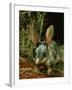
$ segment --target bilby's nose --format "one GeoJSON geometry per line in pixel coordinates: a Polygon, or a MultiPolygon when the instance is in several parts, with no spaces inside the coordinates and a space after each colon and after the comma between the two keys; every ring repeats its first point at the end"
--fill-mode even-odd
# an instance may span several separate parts
{"type": "Polygon", "coordinates": [[[36,64],[40,63],[39,62],[39,58],[36,59],[36,64]]]}

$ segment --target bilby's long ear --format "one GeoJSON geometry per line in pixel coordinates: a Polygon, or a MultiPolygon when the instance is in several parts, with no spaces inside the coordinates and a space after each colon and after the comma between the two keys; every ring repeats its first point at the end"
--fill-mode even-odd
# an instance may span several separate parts
{"type": "Polygon", "coordinates": [[[39,34],[35,31],[34,27],[34,23],[33,21],[30,25],[30,31],[31,39],[34,45],[36,45],[37,41],[38,43],[40,39],[39,38],[39,34]]]}
{"type": "Polygon", "coordinates": [[[54,26],[52,25],[50,25],[47,29],[45,36],[45,41],[47,45],[52,41],[54,34],[54,26]]]}

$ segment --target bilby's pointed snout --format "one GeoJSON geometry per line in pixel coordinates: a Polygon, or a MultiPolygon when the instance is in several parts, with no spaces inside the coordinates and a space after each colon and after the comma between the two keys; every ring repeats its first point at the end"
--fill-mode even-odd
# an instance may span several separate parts
{"type": "Polygon", "coordinates": [[[39,58],[37,58],[35,63],[38,64],[39,62],[39,58]]]}

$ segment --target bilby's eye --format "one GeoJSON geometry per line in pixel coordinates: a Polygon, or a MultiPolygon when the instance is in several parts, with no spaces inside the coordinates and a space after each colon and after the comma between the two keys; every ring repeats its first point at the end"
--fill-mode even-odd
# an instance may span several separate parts
{"type": "Polygon", "coordinates": [[[37,48],[41,43],[42,42],[37,42],[36,45],[37,48]]]}

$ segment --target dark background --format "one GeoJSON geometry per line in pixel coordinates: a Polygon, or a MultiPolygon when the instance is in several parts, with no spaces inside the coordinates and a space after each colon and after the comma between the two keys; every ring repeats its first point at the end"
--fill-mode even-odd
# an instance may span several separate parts
{"type": "MultiPolygon", "coordinates": [[[[64,13],[54,13],[48,12],[45,17],[44,23],[46,24],[42,27],[45,29],[45,33],[46,32],[46,28],[47,29],[49,25],[54,25],[54,38],[53,39],[57,42],[59,42],[59,44],[64,44],[64,13]]],[[[44,32],[43,31],[43,33],[44,33],[44,32]]]]}

